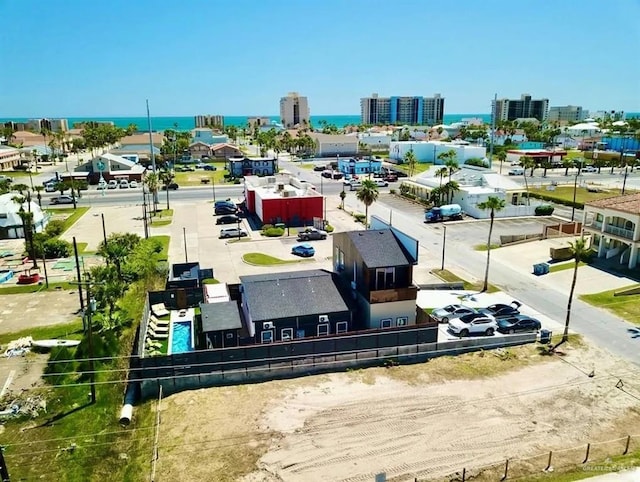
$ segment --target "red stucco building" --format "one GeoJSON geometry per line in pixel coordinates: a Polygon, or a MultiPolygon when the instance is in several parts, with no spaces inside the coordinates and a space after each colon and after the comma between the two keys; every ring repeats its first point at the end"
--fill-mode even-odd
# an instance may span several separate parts
{"type": "Polygon", "coordinates": [[[261,176],[245,176],[245,199],[247,210],[257,215],[264,224],[284,223],[290,226],[297,226],[312,225],[315,218],[323,219],[324,197],[316,191],[314,186],[289,175],[261,176]]]}

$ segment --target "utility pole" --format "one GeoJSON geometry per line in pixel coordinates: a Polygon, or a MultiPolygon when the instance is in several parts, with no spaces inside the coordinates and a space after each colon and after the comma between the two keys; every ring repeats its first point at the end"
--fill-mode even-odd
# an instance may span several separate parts
{"type": "Polygon", "coordinates": [[[0,446],[0,478],[2,482],[10,482],[10,477],[8,471],[8,470],[4,457],[4,447],[0,446]]]}
{"type": "Polygon", "coordinates": [[[625,194],[625,190],[626,182],[628,174],[628,166],[625,166],[625,170],[623,180],[622,189],[621,194],[623,195],[625,194]]]}
{"type": "Polygon", "coordinates": [[[490,144],[489,163],[489,167],[492,168],[492,159],[494,147],[495,133],[496,117],[497,97],[497,93],[494,94],[494,99],[492,107],[491,126],[491,139],[490,144]]]}
{"type": "MultiPolygon", "coordinates": [[[[81,281],[81,275],[79,261],[77,246],[76,239],[77,238],[73,237],[73,246],[75,259],[77,279],[79,284],[81,281]]],[[[80,310],[84,313],[84,303],[83,299],[82,286],[78,284],[78,289],[80,305],[80,310]]]]}
{"type": "Polygon", "coordinates": [[[80,281],[72,284],[77,284],[80,290],[84,285],[87,293],[87,307],[83,315],[83,319],[86,314],[87,320],[88,352],[88,357],[90,377],[90,395],[91,403],[95,405],[96,399],[95,376],[93,341],[92,318],[92,314],[96,309],[96,300],[91,297],[91,285],[96,283],[92,282],[88,277],[87,281],[80,281]]]}
{"type": "Polygon", "coordinates": [[[443,232],[442,254],[441,271],[444,271],[445,263],[445,258],[446,238],[446,225],[442,225],[444,231],[443,232]]]}
{"type": "Polygon", "coordinates": [[[187,228],[183,227],[183,233],[184,245],[185,259],[185,263],[188,263],[187,244],[186,235],[186,229],[187,228]]]}
{"type": "Polygon", "coordinates": [[[105,249],[107,246],[107,241],[106,228],[104,215],[105,214],[101,213],[101,217],[103,234],[103,238],[105,249]]]}

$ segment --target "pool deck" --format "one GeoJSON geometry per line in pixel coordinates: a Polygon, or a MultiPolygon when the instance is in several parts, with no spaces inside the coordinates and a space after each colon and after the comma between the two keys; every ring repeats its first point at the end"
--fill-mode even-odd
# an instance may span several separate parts
{"type": "Polygon", "coordinates": [[[191,348],[195,350],[194,331],[195,329],[194,324],[195,312],[194,308],[185,308],[186,314],[183,316],[179,316],[180,310],[170,310],[170,326],[168,342],[167,349],[167,355],[172,355],[172,346],[174,330],[173,327],[174,323],[177,323],[189,321],[191,322],[191,348]]]}

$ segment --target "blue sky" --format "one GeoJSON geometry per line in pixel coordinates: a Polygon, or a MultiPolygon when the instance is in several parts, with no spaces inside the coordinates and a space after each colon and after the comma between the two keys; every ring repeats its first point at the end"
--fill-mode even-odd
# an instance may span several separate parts
{"type": "Polygon", "coordinates": [[[550,99],[550,105],[575,104],[592,110],[611,109],[640,112],[640,0],[562,0],[557,2],[486,0],[431,1],[423,0],[239,0],[221,1],[113,0],[105,1],[65,0],[60,2],[0,0],[0,117],[61,116],[145,116],[145,99],[149,98],[153,115],[193,115],[199,113],[234,115],[263,115],[279,113],[279,98],[292,90],[308,97],[312,115],[359,114],[359,99],[374,92],[384,95],[427,95],[440,92],[445,98],[445,113],[489,113],[492,96],[514,98],[525,92],[550,99]]]}

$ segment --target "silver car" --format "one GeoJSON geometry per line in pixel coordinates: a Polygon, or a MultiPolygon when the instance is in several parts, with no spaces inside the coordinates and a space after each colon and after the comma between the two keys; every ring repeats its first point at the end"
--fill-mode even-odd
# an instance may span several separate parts
{"type": "Polygon", "coordinates": [[[435,309],[431,312],[431,316],[437,320],[442,323],[448,323],[450,320],[459,318],[466,315],[472,314],[476,314],[477,310],[463,305],[457,304],[452,304],[441,308],[435,309]]]}

